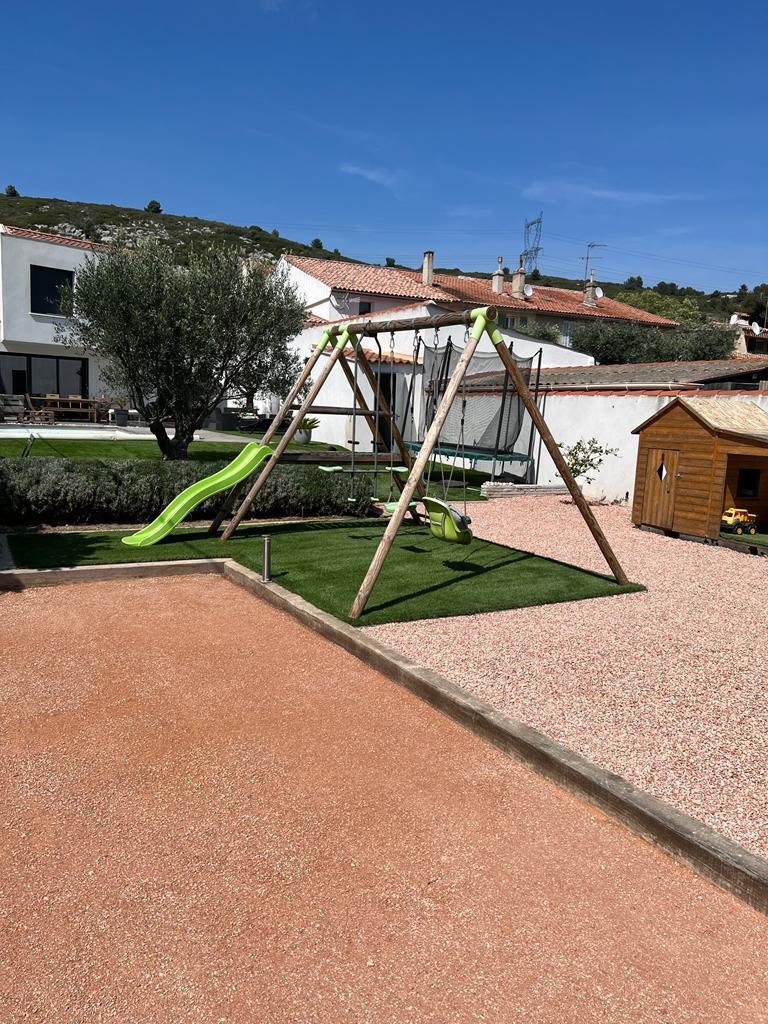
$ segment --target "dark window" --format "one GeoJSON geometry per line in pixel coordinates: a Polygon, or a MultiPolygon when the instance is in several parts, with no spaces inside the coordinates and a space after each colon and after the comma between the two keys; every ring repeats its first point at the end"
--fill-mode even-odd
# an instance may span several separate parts
{"type": "Polygon", "coordinates": [[[27,382],[27,374],[28,364],[26,356],[8,355],[4,354],[0,356],[0,392],[7,394],[24,394],[28,391],[27,382]]]}
{"type": "Polygon", "coordinates": [[[737,490],[736,494],[737,498],[758,498],[760,482],[760,469],[741,468],[738,472],[737,490]]]}
{"type": "Polygon", "coordinates": [[[88,397],[88,360],[76,358],[22,355],[15,355],[0,353],[0,393],[13,394],[28,394],[40,397],[49,394],[59,394],[65,397],[73,396],[88,397]]]}
{"type": "Polygon", "coordinates": [[[65,286],[72,286],[74,278],[74,271],[31,265],[30,270],[31,302],[30,309],[32,313],[52,315],[60,315],[60,287],[65,286]]]}
{"type": "Polygon", "coordinates": [[[40,395],[58,394],[57,363],[56,358],[32,356],[31,360],[30,393],[40,395]]]}
{"type": "Polygon", "coordinates": [[[358,315],[364,315],[370,313],[372,306],[370,301],[362,301],[362,299],[359,303],[358,315]]]}

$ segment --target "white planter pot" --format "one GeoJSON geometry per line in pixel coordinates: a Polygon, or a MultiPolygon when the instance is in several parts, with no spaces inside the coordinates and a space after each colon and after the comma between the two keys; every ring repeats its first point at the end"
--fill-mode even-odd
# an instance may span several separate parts
{"type": "Polygon", "coordinates": [[[296,444],[308,444],[311,440],[311,430],[300,429],[296,431],[293,439],[296,444]]]}

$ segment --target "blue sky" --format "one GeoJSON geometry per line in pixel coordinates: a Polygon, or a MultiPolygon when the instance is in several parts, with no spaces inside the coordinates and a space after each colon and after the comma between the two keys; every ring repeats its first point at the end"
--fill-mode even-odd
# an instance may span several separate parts
{"type": "Polygon", "coordinates": [[[598,278],[621,281],[630,274],[725,290],[768,280],[768,243],[764,211],[768,142],[764,53],[768,31],[767,8],[754,0],[729,8],[710,2],[580,5],[555,0],[539,7],[503,3],[270,0],[83,2],[0,2],[3,85],[0,185],[12,181],[23,193],[139,206],[156,197],[168,211],[261,226],[304,241],[316,236],[356,258],[417,263],[424,248],[435,248],[437,265],[493,270],[498,254],[511,266],[522,247],[523,220],[544,211],[542,271],[578,277],[587,241],[607,244],[595,252],[598,278]]]}

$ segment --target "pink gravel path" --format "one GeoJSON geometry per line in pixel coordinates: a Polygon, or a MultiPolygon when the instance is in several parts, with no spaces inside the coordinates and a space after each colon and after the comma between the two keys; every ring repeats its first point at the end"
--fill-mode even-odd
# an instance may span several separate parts
{"type": "Polygon", "coordinates": [[[222,578],[207,576],[81,584],[0,595],[0,832],[0,1022],[57,1024],[373,1024],[765,1024],[768,1001],[768,921],[593,808],[528,771],[337,647],[222,578]]]}
{"type": "MultiPolygon", "coordinates": [[[[726,834],[757,853],[768,856],[768,559],[654,535],[633,527],[626,507],[600,506],[595,512],[631,579],[645,584],[649,592],[489,614],[372,627],[366,632],[435,669],[490,703],[726,834]]],[[[472,506],[473,526],[478,536],[604,572],[606,565],[574,506],[556,497],[498,499],[472,506]]]]}

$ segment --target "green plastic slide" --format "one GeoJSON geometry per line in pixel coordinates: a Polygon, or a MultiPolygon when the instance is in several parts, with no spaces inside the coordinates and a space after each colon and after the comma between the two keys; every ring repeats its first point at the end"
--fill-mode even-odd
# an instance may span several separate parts
{"type": "Polygon", "coordinates": [[[256,441],[246,445],[233,461],[220,471],[193,484],[180,493],[160,514],[152,523],[132,535],[121,538],[123,543],[130,546],[143,547],[151,546],[163,538],[188,516],[193,509],[205,500],[222,491],[228,490],[248,477],[273,453],[273,449],[256,441]]]}

